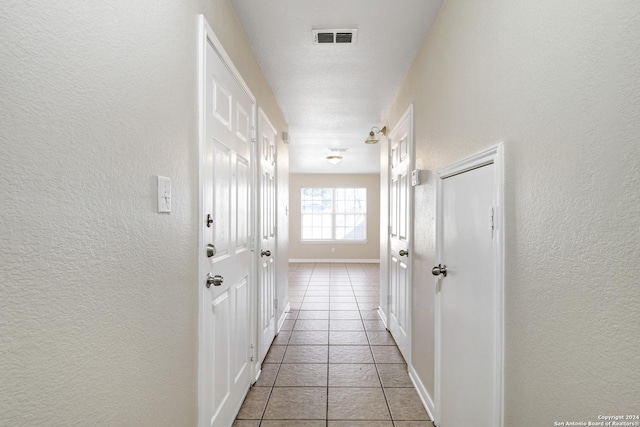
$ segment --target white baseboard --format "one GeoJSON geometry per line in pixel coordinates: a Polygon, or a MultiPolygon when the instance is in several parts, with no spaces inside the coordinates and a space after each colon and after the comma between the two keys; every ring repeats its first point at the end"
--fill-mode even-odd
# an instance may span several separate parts
{"type": "Polygon", "coordinates": [[[290,303],[287,303],[279,319],[278,318],[277,326],[276,331],[277,329],[277,333],[279,333],[286,319],[287,315],[290,310],[290,303]]]}
{"type": "Polygon", "coordinates": [[[414,385],[415,388],[431,420],[435,420],[434,419],[435,406],[433,400],[427,391],[416,372],[413,366],[409,366],[408,370],[409,376],[414,385]]]}
{"type": "Polygon", "coordinates": [[[385,327],[388,331],[388,324],[386,315],[382,309],[380,308],[382,307],[378,307],[377,310],[378,314],[380,318],[384,324],[385,327]]]}
{"type": "Polygon", "coordinates": [[[375,263],[380,263],[380,259],[289,259],[289,263],[375,263]]]}

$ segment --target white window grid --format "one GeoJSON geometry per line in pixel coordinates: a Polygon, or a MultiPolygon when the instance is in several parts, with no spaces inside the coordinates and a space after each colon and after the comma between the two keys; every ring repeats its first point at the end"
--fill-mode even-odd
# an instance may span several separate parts
{"type": "Polygon", "coordinates": [[[367,217],[367,193],[366,188],[358,188],[306,187],[301,189],[301,241],[366,241],[367,217]]]}

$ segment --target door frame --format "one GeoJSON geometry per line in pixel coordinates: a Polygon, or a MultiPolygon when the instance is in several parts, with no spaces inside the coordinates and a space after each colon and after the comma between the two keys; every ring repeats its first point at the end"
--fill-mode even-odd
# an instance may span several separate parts
{"type": "MultiPolygon", "coordinates": [[[[444,179],[456,175],[484,166],[491,164],[495,165],[494,186],[494,228],[496,235],[494,247],[496,287],[496,306],[498,310],[494,320],[494,326],[496,334],[496,376],[494,380],[496,392],[496,405],[494,412],[498,427],[504,426],[504,268],[505,241],[504,214],[504,143],[500,143],[482,151],[453,163],[437,171],[436,186],[436,260],[434,264],[442,263],[443,223],[442,185],[444,179]]],[[[435,290],[435,416],[436,424],[440,423],[441,409],[440,393],[441,381],[441,294],[437,290],[442,283],[439,275],[434,280],[435,290]]]]}
{"type": "MultiPolygon", "coordinates": [[[[391,129],[387,138],[387,190],[388,197],[387,212],[387,225],[386,229],[387,237],[387,254],[386,258],[387,268],[387,296],[385,306],[383,321],[389,331],[391,319],[390,314],[391,297],[390,293],[391,289],[391,264],[392,246],[390,237],[391,221],[392,216],[390,210],[391,206],[392,164],[391,154],[393,137],[399,125],[408,119],[409,125],[409,145],[408,152],[410,157],[409,164],[409,174],[414,170],[415,166],[414,116],[414,109],[413,104],[410,104],[402,115],[391,129]]],[[[409,217],[407,223],[407,235],[409,239],[407,248],[409,255],[406,260],[408,265],[409,285],[407,291],[408,306],[407,323],[408,349],[406,363],[408,367],[412,367],[412,295],[413,273],[414,241],[414,187],[411,185],[407,200],[409,217]]]]}
{"type": "MultiPolygon", "coordinates": [[[[250,114],[252,122],[252,128],[255,135],[257,103],[255,97],[235,66],[203,14],[199,14],[199,22],[198,37],[198,155],[198,242],[197,255],[198,259],[196,272],[198,293],[198,426],[205,426],[206,416],[202,400],[204,396],[202,373],[205,360],[205,350],[203,345],[202,334],[205,329],[203,313],[204,307],[204,283],[200,275],[202,264],[201,252],[205,246],[204,229],[205,218],[204,213],[204,187],[205,177],[204,173],[205,137],[205,86],[206,51],[207,43],[210,42],[236,81],[251,101],[253,106],[250,114]]],[[[251,257],[249,292],[250,308],[250,343],[255,354],[256,344],[256,266],[255,257],[251,257]]],[[[256,181],[255,152],[255,138],[253,138],[251,153],[253,162],[250,181],[250,200],[255,203],[255,185],[256,181]]],[[[251,252],[255,253],[256,218],[255,211],[255,206],[253,206],[250,222],[251,226],[251,252]]],[[[255,363],[250,363],[251,368],[250,377],[256,380],[255,363]]]]}

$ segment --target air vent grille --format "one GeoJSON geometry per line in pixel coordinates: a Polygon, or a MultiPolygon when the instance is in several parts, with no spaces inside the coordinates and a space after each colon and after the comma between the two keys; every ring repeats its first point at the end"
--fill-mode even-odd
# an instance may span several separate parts
{"type": "Polygon", "coordinates": [[[357,40],[357,29],[314,29],[312,31],[314,44],[355,44],[357,40]]]}
{"type": "Polygon", "coordinates": [[[352,41],[353,34],[351,33],[336,33],[336,43],[351,43],[352,41]]]}
{"type": "Polygon", "coordinates": [[[319,43],[334,43],[334,33],[330,32],[321,32],[323,33],[318,33],[316,39],[318,44],[319,43]]]}

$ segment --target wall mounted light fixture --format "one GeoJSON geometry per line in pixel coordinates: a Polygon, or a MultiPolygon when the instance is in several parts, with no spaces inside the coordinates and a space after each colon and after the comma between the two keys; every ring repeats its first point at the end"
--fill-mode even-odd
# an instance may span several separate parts
{"type": "Polygon", "coordinates": [[[368,137],[365,141],[366,144],[375,144],[379,142],[379,136],[377,136],[381,134],[386,137],[387,129],[385,125],[382,129],[378,129],[380,128],[374,126],[371,130],[368,137]]]}

